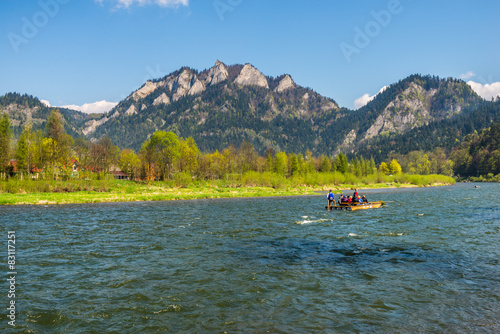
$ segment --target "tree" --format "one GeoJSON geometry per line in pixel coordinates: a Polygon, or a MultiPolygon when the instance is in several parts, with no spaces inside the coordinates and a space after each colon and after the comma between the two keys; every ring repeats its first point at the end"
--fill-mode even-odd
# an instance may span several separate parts
{"type": "Polygon", "coordinates": [[[389,174],[390,172],[389,168],[385,162],[382,162],[379,167],[379,171],[385,174],[389,174]]]}
{"type": "Polygon", "coordinates": [[[373,157],[371,157],[371,158],[368,165],[369,166],[368,169],[368,175],[375,174],[376,172],[376,166],[375,161],[373,157]]]}
{"type": "Polygon", "coordinates": [[[273,148],[269,148],[267,149],[266,150],[266,165],[267,171],[272,171],[274,167],[274,160],[275,152],[273,148]]]}
{"type": "Polygon", "coordinates": [[[8,164],[10,155],[11,132],[10,123],[8,115],[4,113],[0,118],[0,170],[5,171],[6,165],[8,164]]]}
{"type": "Polygon", "coordinates": [[[173,169],[174,165],[180,156],[180,145],[179,140],[176,134],[172,132],[157,131],[144,143],[143,148],[149,169],[152,167],[152,163],[154,162],[157,174],[161,180],[168,178],[173,169]]]}
{"type": "Polygon", "coordinates": [[[362,170],[360,161],[357,157],[352,161],[351,162],[353,173],[355,175],[358,177],[360,177],[362,174],[362,170]]]}
{"type": "Polygon", "coordinates": [[[143,143],[142,148],[140,154],[140,158],[142,162],[141,179],[149,181],[155,180],[156,177],[155,172],[154,164],[155,154],[155,147],[150,143],[150,139],[149,139],[143,143]]]}
{"type": "Polygon", "coordinates": [[[287,156],[285,152],[278,152],[275,157],[275,161],[274,170],[276,173],[284,176],[287,174],[288,170],[288,160],[287,156]]]}
{"type": "Polygon", "coordinates": [[[300,172],[300,168],[299,161],[296,154],[290,154],[289,158],[290,164],[290,172],[292,176],[298,175],[300,172]]]}
{"type": "Polygon", "coordinates": [[[54,109],[53,108],[46,124],[46,137],[52,139],[52,152],[53,156],[51,157],[53,169],[58,171],[59,167],[59,160],[60,154],[64,149],[64,144],[66,144],[65,137],[64,139],[65,132],[63,124],[63,120],[62,116],[58,110],[54,109]]]}
{"type": "Polygon", "coordinates": [[[32,130],[32,126],[30,122],[27,122],[24,126],[22,132],[18,141],[16,152],[16,157],[19,170],[26,170],[27,174],[31,173],[32,167],[34,163],[35,149],[35,135],[32,130]]]}
{"type": "Polygon", "coordinates": [[[104,136],[96,143],[91,143],[88,153],[88,161],[90,168],[94,171],[105,172],[109,171],[111,165],[117,164],[119,159],[120,151],[118,147],[113,145],[112,141],[108,136],[104,136]]]}
{"type": "Polygon", "coordinates": [[[198,157],[200,153],[195,141],[192,137],[186,139],[180,138],[178,143],[180,144],[179,149],[180,156],[179,157],[179,170],[183,172],[188,172],[192,174],[194,173],[198,166],[198,157]]]}
{"type": "Polygon", "coordinates": [[[258,156],[253,145],[247,141],[243,141],[240,146],[239,149],[235,150],[236,162],[236,168],[238,172],[242,173],[253,170],[256,170],[256,160],[258,156]]]}
{"type": "Polygon", "coordinates": [[[392,174],[398,174],[402,173],[402,169],[400,165],[397,161],[396,159],[393,159],[389,165],[389,172],[392,174]]]}
{"type": "Polygon", "coordinates": [[[326,173],[330,172],[332,163],[331,164],[330,158],[325,155],[322,155],[320,158],[320,172],[322,172],[326,173]]]}
{"type": "Polygon", "coordinates": [[[229,168],[228,167],[229,163],[227,155],[222,154],[218,151],[208,155],[208,159],[209,167],[210,178],[221,179],[225,178],[224,177],[227,173],[229,168]]]}
{"type": "Polygon", "coordinates": [[[316,168],[312,155],[312,153],[310,150],[306,150],[305,154],[304,163],[304,167],[301,169],[306,173],[311,173],[315,172],[316,168]]]}
{"type": "Polygon", "coordinates": [[[431,163],[427,154],[424,154],[420,160],[419,158],[419,161],[417,165],[417,173],[422,175],[426,175],[430,174],[431,170],[431,163]]]}
{"type": "Polygon", "coordinates": [[[112,141],[108,136],[104,136],[97,142],[102,148],[102,167],[105,172],[109,171],[110,167],[118,163],[120,151],[118,147],[114,145],[112,141]]]}
{"type": "Polygon", "coordinates": [[[80,166],[85,166],[85,168],[88,164],[88,160],[89,142],[82,138],[77,138],[75,141],[74,149],[76,156],[78,162],[79,162],[80,166]]]}
{"type": "Polygon", "coordinates": [[[349,166],[347,158],[342,152],[340,152],[336,159],[336,161],[337,169],[340,173],[345,174],[348,172],[349,168],[349,166]]]}
{"type": "Polygon", "coordinates": [[[118,165],[122,171],[123,171],[129,175],[132,180],[135,178],[138,173],[141,166],[141,163],[139,158],[136,153],[132,150],[128,149],[124,149],[120,154],[118,165]]]}

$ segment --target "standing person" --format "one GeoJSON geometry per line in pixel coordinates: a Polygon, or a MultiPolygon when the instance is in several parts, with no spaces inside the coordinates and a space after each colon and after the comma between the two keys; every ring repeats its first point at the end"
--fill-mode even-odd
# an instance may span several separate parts
{"type": "Polygon", "coordinates": [[[355,189],[355,192],[353,194],[353,198],[356,199],[358,198],[358,189],[355,189]]]}
{"type": "Polygon", "coordinates": [[[332,192],[332,190],[330,190],[327,196],[328,202],[328,206],[331,206],[331,203],[334,202],[334,196],[332,192]]]}

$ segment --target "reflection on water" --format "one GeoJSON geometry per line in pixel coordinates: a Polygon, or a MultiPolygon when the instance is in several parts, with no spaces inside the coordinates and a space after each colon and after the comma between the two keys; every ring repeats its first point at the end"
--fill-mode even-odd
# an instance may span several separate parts
{"type": "Polygon", "coordinates": [[[10,230],[15,229],[18,241],[19,303],[17,332],[63,332],[78,333],[101,332],[138,333],[176,332],[189,333],[220,332],[240,333],[259,332],[305,333],[318,332],[389,332],[412,333],[416,332],[491,333],[500,332],[500,204],[498,200],[500,184],[483,184],[478,189],[469,183],[448,187],[395,190],[369,190],[369,198],[388,201],[387,207],[359,212],[324,212],[324,195],[291,198],[241,199],[31,207],[0,207],[0,222],[10,230]]]}

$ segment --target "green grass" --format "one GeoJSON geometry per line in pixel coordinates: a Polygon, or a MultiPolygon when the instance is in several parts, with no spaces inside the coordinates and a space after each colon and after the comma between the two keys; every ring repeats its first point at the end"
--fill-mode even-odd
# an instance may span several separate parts
{"type": "Polygon", "coordinates": [[[345,175],[338,173],[315,173],[287,178],[271,173],[261,173],[249,172],[229,180],[192,181],[190,177],[185,177],[169,181],[144,183],[140,182],[113,180],[82,180],[52,181],[42,180],[38,181],[11,179],[7,181],[0,181],[0,205],[37,204],[56,204],[147,201],[200,199],[219,198],[312,195],[319,191],[338,190],[354,188],[379,188],[421,186],[442,185],[455,183],[452,178],[439,175],[403,175],[389,176],[378,174],[360,178],[350,175],[345,175]]]}

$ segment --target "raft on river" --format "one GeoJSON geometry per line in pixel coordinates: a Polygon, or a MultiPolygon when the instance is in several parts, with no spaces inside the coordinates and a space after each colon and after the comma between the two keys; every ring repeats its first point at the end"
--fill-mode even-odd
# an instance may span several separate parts
{"type": "Polygon", "coordinates": [[[331,210],[346,210],[348,211],[363,210],[375,208],[378,208],[386,204],[382,201],[377,201],[379,202],[357,203],[343,203],[339,204],[337,203],[334,205],[325,206],[326,209],[331,210]]]}

